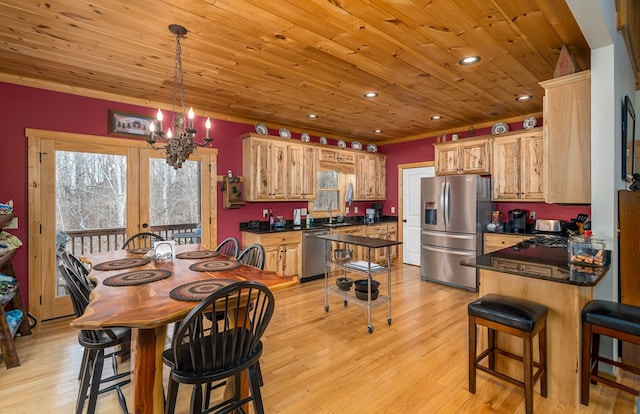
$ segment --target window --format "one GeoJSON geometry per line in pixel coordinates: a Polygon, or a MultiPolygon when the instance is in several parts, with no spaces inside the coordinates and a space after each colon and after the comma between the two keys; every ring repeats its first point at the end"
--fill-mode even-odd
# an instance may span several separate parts
{"type": "Polygon", "coordinates": [[[313,203],[312,209],[314,212],[321,211],[326,211],[330,210],[337,211],[341,210],[341,205],[339,204],[340,196],[340,174],[334,170],[318,171],[318,193],[317,198],[313,203]]]}

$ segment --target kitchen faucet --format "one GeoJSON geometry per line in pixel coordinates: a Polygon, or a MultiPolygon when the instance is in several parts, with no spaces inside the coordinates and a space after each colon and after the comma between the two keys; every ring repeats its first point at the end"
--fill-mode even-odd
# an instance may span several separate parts
{"type": "Polygon", "coordinates": [[[329,204],[329,209],[328,207],[329,215],[329,224],[333,223],[332,222],[332,205],[330,201],[329,204]]]}

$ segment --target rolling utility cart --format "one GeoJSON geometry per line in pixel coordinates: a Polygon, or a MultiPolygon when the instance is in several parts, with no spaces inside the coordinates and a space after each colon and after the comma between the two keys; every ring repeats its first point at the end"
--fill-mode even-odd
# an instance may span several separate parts
{"type": "Polygon", "coordinates": [[[367,308],[367,329],[369,333],[373,332],[374,328],[371,322],[371,308],[387,304],[387,321],[390,326],[392,321],[391,314],[391,247],[403,243],[398,241],[343,234],[333,234],[329,235],[318,235],[317,238],[325,240],[325,311],[329,312],[329,293],[343,298],[344,306],[351,302],[367,308]],[[334,270],[338,270],[337,273],[345,277],[349,274],[365,276],[367,283],[366,297],[357,298],[352,291],[355,287],[343,290],[337,287],[334,283],[330,283],[330,279],[334,279],[334,270]],[[354,252],[359,249],[365,260],[352,260],[338,261],[334,258],[332,242],[344,244],[346,248],[352,247],[354,252]],[[375,283],[374,276],[386,274],[387,278],[386,285],[386,295],[377,292],[377,298],[373,299],[371,285],[375,283]],[[387,249],[386,262],[383,266],[370,260],[374,256],[375,250],[381,248],[387,249]]]}

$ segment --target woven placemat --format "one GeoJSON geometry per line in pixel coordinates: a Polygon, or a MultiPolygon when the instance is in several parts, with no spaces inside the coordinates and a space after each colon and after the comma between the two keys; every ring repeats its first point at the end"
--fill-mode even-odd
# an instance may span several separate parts
{"type": "Polygon", "coordinates": [[[129,252],[129,253],[136,254],[145,254],[154,249],[151,248],[149,247],[143,247],[139,248],[130,249],[129,252]]]}
{"type": "Polygon", "coordinates": [[[202,259],[215,257],[219,255],[219,252],[215,251],[210,251],[205,250],[201,251],[193,251],[180,253],[176,255],[176,258],[181,259],[202,259]]]}
{"type": "Polygon", "coordinates": [[[119,270],[141,266],[148,264],[151,260],[147,258],[124,258],[126,259],[121,259],[99,263],[93,266],[92,269],[102,271],[119,270]]]}
{"type": "Polygon", "coordinates": [[[222,288],[237,282],[233,280],[217,279],[212,279],[210,280],[205,280],[190,282],[175,288],[170,291],[170,297],[176,300],[189,301],[200,301],[222,288]]]}
{"type": "Polygon", "coordinates": [[[223,271],[237,268],[242,265],[237,261],[221,260],[211,260],[209,261],[204,261],[193,264],[189,267],[192,271],[206,272],[210,272],[223,271]]]}
{"type": "Polygon", "coordinates": [[[147,270],[141,270],[124,273],[112,276],[104,280],[103,284],[107,286],[130,286],[144,284],[153,282],[167,278],[172,275],[172,271],[157,269],[151,269],[147,270]]]}

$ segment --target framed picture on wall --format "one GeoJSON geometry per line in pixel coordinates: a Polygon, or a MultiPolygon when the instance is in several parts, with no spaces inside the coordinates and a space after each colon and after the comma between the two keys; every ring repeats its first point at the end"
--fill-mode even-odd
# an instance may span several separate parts
{"type": "Polygon", "coordinates": [[[109,134],[112,135],[139,136],[147,136],[149,133],[149,126],[155,119],[151,117],[109,110],[109,134]]]}

